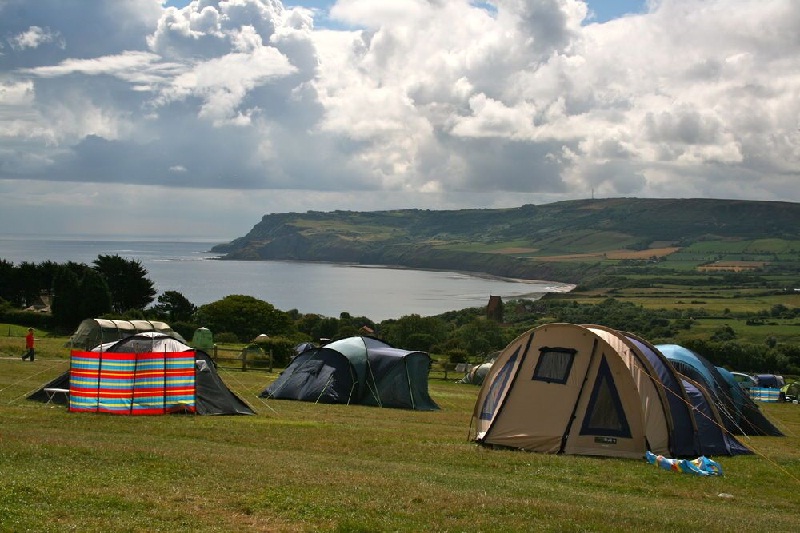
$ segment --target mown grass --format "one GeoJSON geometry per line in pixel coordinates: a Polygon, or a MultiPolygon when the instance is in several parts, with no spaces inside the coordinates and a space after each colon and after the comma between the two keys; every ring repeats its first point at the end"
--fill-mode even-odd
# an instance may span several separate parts
{"type": "Polygon", "coordinates": [[[53,354],[64,339],[50,339],[54,347],[45,347],[33,365],[13,357],[0,357],[0,531],[19,531],[615,531],[756,530],[794,530],[800,497],[800,405],[763,404],[763,409],[788,437],[744,439],[759,455],[719,459],[726,473],[722,478],[702,478],[660,470],[643,461],[544,455],[480,448],[466,438],[478,388],[433,378],[430,382],[431,394],[443,410],[428,412],[284,401],[261,401],[255,396],[278,374],[221,370],[222,379],[259,411],[252,417],[204,417],[200,416],[126,417],[70,413],[63,407],[27,401],[24,396],[67,368],[66,350],[53,354]]]}

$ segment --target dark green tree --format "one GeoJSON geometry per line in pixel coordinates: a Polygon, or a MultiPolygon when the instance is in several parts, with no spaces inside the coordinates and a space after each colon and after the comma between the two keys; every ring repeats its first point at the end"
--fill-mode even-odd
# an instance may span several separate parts
{"type": "Polygon", "coordinates": [[[158,303],[152,308],[165,318],[171,323],[177,321],[190,321],[197,309],[183,294],[177,291],[166,291],[157,298],[158,303]]]}
{"type": "Polygon", "coordinates": [[[21,292],[19,289],[17,281],[17,269],[12,262],[0,258],[0,298],[16,306],[21,306],[21,292]]]}
{"type": "Polygon", "coordinates": [[[301,332],[312,338],[318,338],[317,336],[318,330],[323,319],[321,315],[310,313],[304,314],[295,320],[297,329],[301,332]]]}
{"type": "Polygon", "coordinates": [[[334,339],[338,335],[339,329],[339,320],[334,317],[326,317],[321,319],[313,330],[311,336],[315,341],[321,339],[334,339]]]}
{"type": "Polygon", "coordinates": [[[53,286],[54,279],[61,267],[59,264],[49,260],[38,264],[40,285],[41,291],[47,295],[52,296],[53,286]]]}
{"type": "Polygon", "coordinates": [[[765,344],[770,348],[774,348],[776,347],[778,342],[776,337],[771,335],[765,339],[765,344]]]}
{"type": "Polygon", "coordinates": [[[113,311],[120,314],[130,310],[142,310],[153,301],[157,292],[152,281],[147,278],[147,272],[139,260],[126,259],[116,255],[100,255],[93,263],[94,269],[104,277],[111,293],[113,311]]]}
{"type": "Polygon", "coordinates": [[[726,324],[715,329],[715,330],[710,339],[710,340],[720,342],[732,340],[736,339],[737,336],[735,330],[730,326],[726,324]]]}
{"type": "Polygon", "coordinates": [[[68,329],[73,329],[82,321],[81,311],[79,303],[82,297],[80,291],[80,280],[72,268],[65,266],[60,269],[53,282],[53,297],[51,305],[51,311],[54,323],[58,327],[68,329]]]}
{"type": "Polygon", "coordinates": [[[296,333],[295,325],[288,314],[277,309],[268,303],[250,296],[242,295],[231,295],[220,300],[199,307],[196,315],[198,323],[210,329],[216,336],[222,332],[232,333],[242,342],[250,341],[262,333],[272,336],[277,335],[291,336],[296,333]]]}
{"type": "Polygon", "coordinates": [[[38,301],[41,293],[39,270],[34,263],[24,262],[17,267],[17,280],[22,299],[21,304],[26,307],[32,305],[38,301]]]}
{"type": "Polygon", "coordinates": [[[341,312],[340,314],[336,336],[338,338],[345,338],[353,336],[357,336],[361,334],[360,329],[362,325],[366,325],[364,317],[355,318],[348,312],[341,312]]]}
{"type": "Polygon", "coordinates": [[[80,299],[76,302],[81,311],[81,319],[99,317],[111,311],[112,308],[110,291],[104,278],[96,271],[87,267],[79,284],[80,299]]]}
{"type": "Polygon", "coordinates": [[[400,348],[428,351],[435,345],[446,339],[448,330],[447,325],[440,317],[423,317],[417,314],[412,314],[400,318],[394,321],[385,321],[382,325],[382,331],[385,339],[391,344],[400,348]]]}
{"type": "Polygon", "coordinates": [[[463,346],[471,355],[485,355],[493,351],[502,349],[507,343],[503,336],[502,331],[498,323],[492,320],[479,318],[474,320],[458,329],[453,335],[459,340],[459,344],[463,346]]]}
{"type": "Polygon", "coordinates": [[[770,312],[771,317],[779,317],[783,316],[787,313],[788,309],[786,305],[780,304],[776,304],[771,307],[770,312]]]}
{"type": "Polygon", "coordinates": [[[339,335],[340,323],[339,319],[332,317],[324,317],[320,315],[310,313],[300,316],[296,321],[296,326],[298,330],[316,342],[320,339],[334,339],[339,335]]]}

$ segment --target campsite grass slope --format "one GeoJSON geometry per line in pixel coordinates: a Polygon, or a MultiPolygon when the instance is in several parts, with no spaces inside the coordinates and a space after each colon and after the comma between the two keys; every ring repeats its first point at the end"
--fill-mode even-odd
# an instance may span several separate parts
{"type": "Polygon", "coordinates": [[[693,530],[720,531],[755,529],[793,530],[800,498],[800,406],[788,404],[761,404],[767,415],[789,436],[743,439],[758,455],[719,458],[726,475],[718,478],[703,478],[663,471],[643,461],[545,455],[479,448],[466,439],[477,387],[431,379],[431,395],[443,410],[430,412],[285,401],[260,401],[256,396],[277,374],[221,370],[223,380],[257,409],[257,416],[225,417],[174,416],[136,417],[68,413],[66,409],[23,400],[26,394],[67,369],[67,359],[46,354],[32,364],[8,357],[0,360],[0,472],[0,530],[161,531],[551,531],[693,530]]]}

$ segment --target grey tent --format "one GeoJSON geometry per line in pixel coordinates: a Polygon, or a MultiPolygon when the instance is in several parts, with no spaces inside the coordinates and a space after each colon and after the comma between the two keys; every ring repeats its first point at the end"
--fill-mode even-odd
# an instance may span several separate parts
{"type": "Polygon", "coordinates": [[[159,321],[139,320],[123,320],[96,318],[92,319],[86,319],[82,321],[67,343],[71,348],[89,350],[101,344],[112,342],[143,332],[158,332],[170,336],[186,344],[182,336],[173,330],[168,324],[159,321]]]}
{"type": "Polygon", "coordinates": [[[376,338],[365,336],[356,336],[332,342],[320,348],[308,348],[296,356],[282,374],[259,395],[263,398],[288,399],[326,403],[358,404],[419,410],[435,410],[439,408],[428,394],[428,376],[431,365],[430,355],[423,352],[398,349],[376,338]]]}
{"type": "Polygon", "coordinates": [[[474,366],[456,383],[467,384],[481,385],[492,366],[493,361],[474,366]]]}
{"type": "Polygon", "coordinates": [[[780,388],[785,386],[785,382],[782,376],[777,375],[773,374],[758,374],[754,376],[757,382],[756,386],[766,388],[780,388]]]}
{"type": "MultiPolygon", "coordinates": [[[[157,354],[161,352],[190,353],[193,363],[193,382],[194,393],[191,399],[196,413],[202,415],[250,415],[255,413],[249,405],[227,387],[219,376],[214,361],[203,351],[195,350],[170,336],[155,332],[146,332],[130,336],[118,341],[97,346],[90,352],[99,353],[101,366],[103,354],[108,354],[106,358],[108,367],[113,370],[115,364],[119,364],[111,355],[116,354],[157,354]]],[[[74,410],[72,392],[78,385],[71,383],[71,371],[67,371],[27,397],[31,400],[70,405],[70,410],[74,410]],[[61,395],[50,397],[45,390],[51,388],[67,389],[72,391],[69,399],[61,395]]],[[[135,405],[132,391],[130,399],[124,399],[133,411],[135,405]]],[[[146,387],[151,387],[151,383],[147,382],[148,378],[143,374],[147,371],[143,365],[141,370],[146,387]]],[[[72,351],[71,366],[76,356],[81,352],[72,351]]],[[[108,409],[101,412],[116,412],[123,415],[117,409],[108,409]]],[[[167,371],[168,362],[158,363],[167,371]]],[[[130,381],[136,381],[134,373],[130,381]]],[[[101,386],[99,382],[95,387],[99,390],[101,386]]]]}

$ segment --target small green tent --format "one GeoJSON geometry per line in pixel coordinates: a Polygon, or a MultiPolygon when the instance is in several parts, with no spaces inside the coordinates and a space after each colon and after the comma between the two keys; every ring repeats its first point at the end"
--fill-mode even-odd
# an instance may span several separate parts
{"type": "Polygon", "coordinates": [[[212,354],[214,349],[213,334],[208,328],[201,327],[196,329],[193,335],[192,342],[190,343],[192,347],[202,350],[207,353],[212,354]]]}
{"type": "Polygon", "coordinates": [[[781,388],[782,397],[784,401],[792,401],[797,402],[800,398],[800,381],[795,381],[788,384],[781,388]]]}

